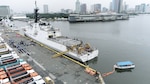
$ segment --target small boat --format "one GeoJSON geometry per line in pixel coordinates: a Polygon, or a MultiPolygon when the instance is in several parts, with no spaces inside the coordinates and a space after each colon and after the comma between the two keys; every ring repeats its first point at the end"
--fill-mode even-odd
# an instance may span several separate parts
{"type": "Polygon", "coordinates": [[[122,62],[116,62],[118,63],[114,65],[114,68],[117,69],[131,69],[135,67],[134,63],[133,63],[130,61],[124,61],[122,62]]]}

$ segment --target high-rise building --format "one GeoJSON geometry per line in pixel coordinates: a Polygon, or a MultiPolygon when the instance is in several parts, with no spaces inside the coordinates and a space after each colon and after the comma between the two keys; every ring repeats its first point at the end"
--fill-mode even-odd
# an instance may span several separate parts
{"type": "Polygon", "coordinates": [[[135,8],[135,12],[140,13],[141,12],[140,7],[140,5],[136,5],[135,8]]]}
{"type": "Polygon", "coordinates": [[[127,12],[128,8],[128,4],[127,6],[126,2],[124,2],[122,10],[122,12],[125,12],[123,13],[127,12]]]}
{"type": "Polygon", "coordinates": [[[92,11],[93,12],[97,13],[101,12],[101,4],[96,4],[92,5],[92,9],[91,7],[92,11]]]}
{"type": "Polygon", "coordinates": [[[142,4],[140,5],[136,5],[135,8],[135,12],[140,13],[145,13],[147,8],[147,5],[146,4],[142,4]]]}
{"type": "Polygon", "coordinates": [[[143,14],[145,12],[146,4],[141,4],[140,9],[143,14]]]}
{"type": "Polygon", "coordinates": [[[147,4],[146,7],[145,11],[146,13],[150,13],[150,4],[147,4]]]}
{"type": "Polygon", "coordinates": [[[110,2],[109,9],[111,11],[113,11],[112,2],[110,2]]]}
{"type": "Polygon", "coordinates": [[[8,6],[0,6],[0,17],[7,17],[8,16],[9,18],[10,14],[10,7],[8,6]]]}
{"type": "Polygon", "coordinates": [[[124,11],[127,12],[128,10],[128,6],[125,2],[124,4],[124,11]]]}
{"type": "Polygon", "coordinates": [[[114,12],[121,13],[123,10],[122,11],[123,7],[123,0],[113,0],[112,5],[112,6],[114,12]]]}
{"type": "Polygon", "coordinates": [[[44,12],[44,13],[48,13],[48,5],[46,3],[44,6],[43,4],[44,12]]]}
{"type": "Polygon", "coordinates": [[[87,10],[87,7],[85,3],[83,4],[81,4],[80,9],[80,13],[82,14],[86,14],[87,10]]]}
{"type": "Polygon", "coordinates": [[[76,6],[75,13],[80,13],[80,4],[79,0],[76,1],[76,6]]]}

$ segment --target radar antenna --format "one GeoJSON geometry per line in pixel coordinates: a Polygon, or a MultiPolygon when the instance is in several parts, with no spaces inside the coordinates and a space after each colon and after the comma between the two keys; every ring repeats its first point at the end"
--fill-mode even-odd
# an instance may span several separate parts
{"type": "Polygon", "coordinates": [[[37,4],[35,0],[35,6],[37,9],[37,4]]]}

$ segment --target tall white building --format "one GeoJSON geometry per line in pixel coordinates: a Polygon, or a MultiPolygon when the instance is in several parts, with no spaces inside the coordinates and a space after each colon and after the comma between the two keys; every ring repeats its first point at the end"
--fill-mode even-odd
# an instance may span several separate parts
{"type": "Polygon", "coordinates": [[[80,4],[79,0],[76,1],[76,6],[75,13],[80,13],[80,4]]]}
{"type": "Polygon", "coordinates": [[[8,16],[9,18],[10,14],[10,7],[8,6],[0,6],[0,17],[7,17],[8,16]]]}
{"type": "Polygon", "coordinates": [[[43,4],[44,12],[44,13],[48,13],[49,9],[48,11],[48,5],[46,3],[44,6],[43,4]]]}

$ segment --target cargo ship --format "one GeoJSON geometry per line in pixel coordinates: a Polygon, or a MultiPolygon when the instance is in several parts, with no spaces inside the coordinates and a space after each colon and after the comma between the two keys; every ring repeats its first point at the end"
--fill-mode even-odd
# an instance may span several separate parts
{"type": "Polygon", "coordinates": [[[84,62],[88,61],[98,56],[98,54],[99,50],[95,48],[90,46],[90,44],[86,43],[85,43],[82,41],[77,39],[73,39],[65,36],[62,36],[61,33],[60,29],[52,27],[50,24],[43,23],[39,22],[37,17],[38,15],[38,9],[36,6],[35,11],[35,21],[32,26],[26,27],[24,30],[24,35],[34,40],[43,44],[60,52],[62,53],[60,55],[64,54],[74,59],[79,61],[84,62]]]}

